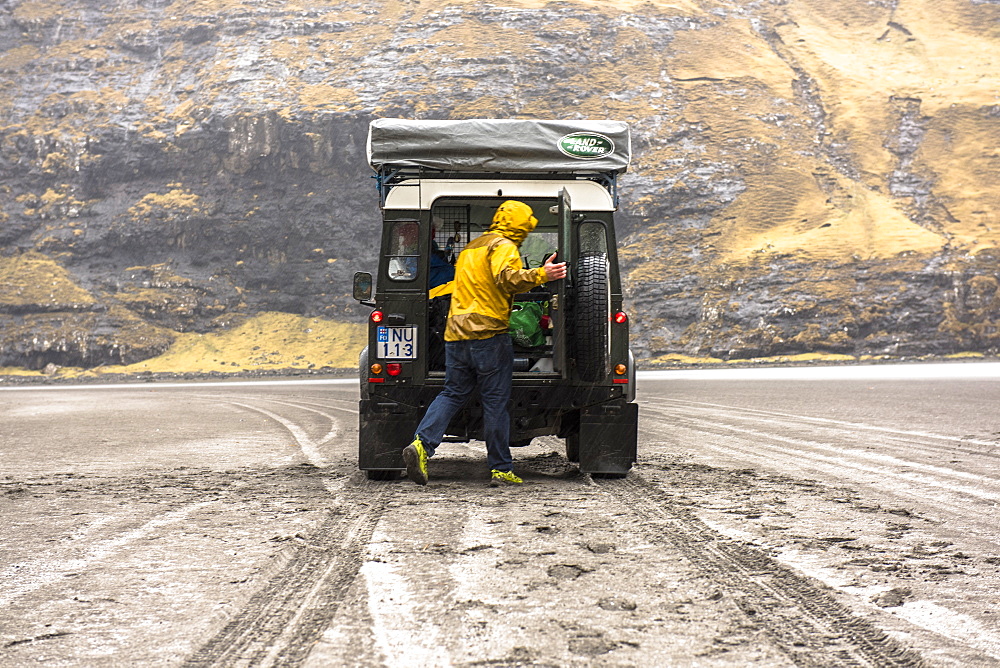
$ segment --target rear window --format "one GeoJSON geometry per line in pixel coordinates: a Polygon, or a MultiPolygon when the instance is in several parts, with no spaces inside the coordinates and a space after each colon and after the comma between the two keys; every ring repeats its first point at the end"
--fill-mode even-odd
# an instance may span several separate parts
{"type": "MultiPolygon", "coordinates": [[[[446,260],[453,264],[458,255],[468,242],[482,233],[490,226],[496,209],[506,198],[465,200],[448,198],[436,202],[432,209],[433,250],[441,253],[446,260]]],[[[539,222],[535,231],[530,234],[521,245],[520,252],[525,268],[538,268],[557,248],[557,220],[552,212],[554,201],[527,200],[539,222]]]]}
{"type": "Polygon", "coordinates": [[[417,279],[419,263],[419,224],[415,221],[395,221],[391,227],[388,254],[388,277],[394,281],[411,281],[417,279]]]}

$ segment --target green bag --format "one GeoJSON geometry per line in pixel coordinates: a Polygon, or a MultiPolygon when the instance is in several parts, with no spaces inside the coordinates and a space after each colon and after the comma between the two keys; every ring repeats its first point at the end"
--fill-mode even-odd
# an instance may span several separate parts
{"type": "Polygon", "coordinates": [[[541,303],[535,302],[513,302],[509,328],[512,341],[517,345],[524,347],[533,347],[545,345],[545,337],[540,324],[540,318],[546,313],[541,303]]]}

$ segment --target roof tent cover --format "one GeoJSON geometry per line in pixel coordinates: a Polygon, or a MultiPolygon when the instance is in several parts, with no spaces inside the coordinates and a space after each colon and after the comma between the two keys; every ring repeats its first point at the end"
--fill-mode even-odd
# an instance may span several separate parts
{"type": "Polygon", "coordinates": [[[578,121],[498,119],[464,120],[424,120],[378,119],[371,122],[368,139],[368,162],[376,171],[386,166],[403,167],[424,167],[453,172],[626,172],[631,156],[631,142],[628,124],[619,121],[593,120],[578,121]]]}

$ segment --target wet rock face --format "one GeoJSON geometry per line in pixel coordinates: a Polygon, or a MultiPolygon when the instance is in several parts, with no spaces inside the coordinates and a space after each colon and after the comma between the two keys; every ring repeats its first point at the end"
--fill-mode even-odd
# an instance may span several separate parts
{"type": "MultiPolygon", "coordinates": [[[[208,332],[248,314],[272,310],[350,320],[362,315],[350,296],[350,275],[374,265],[379,216],[364,147],[368,121],[381,116],[430,118],[521,117],[619,118],[633,126],[633,168],[622,180],[618,222],[626,297],[640,360],[678,353],[736,358],[796,353],[915,354],[994,349],[998,346],[996,281],[1000,279],[1000,195],[987,185],[1000,179],[1000,165],[991,153],[999,128],[995,37],[986,28],[1000,18],[995,3],[818,3],[806,0],[763,6],[670,5],[657,2],[628,7],[519,0],[504,6],[435,1],[321,4],[145,0],[126,7],[95,0],[0,2],[0,256],[9,260],[37,252],[68,273],[60,278],[89,296],[84,311],[42,297],[35,306],[0,294],[2,364],[101,364],[156,355],[180,332],[208,332]],[[61,320],[25,319],[32,313],[60,314],[61,320]]],[[[29,274],[7,274],[12,284],[23,284],[29,274]]]]}
{"type": "MultiPolygon", "coordinates": [[[[355,317],[356,306],[350,298],[351,273],[372,266],[378,217],[373,183],[357,164],[368,121],[313,124],[290,123],[271,115],[212,120],[177,146],[160,149],[132,146],[114,130],[89,146],[88,165],[67,184],[64,175],[36,174],[34,169],[22,170],[20,185],[29,196],[10,186],[9,195],[31,208],[3,228],[7,251],[13,258],[32,248],[60,261],[78,287],[94,297],[93,312],[119,309],[144,327],[165,330],[152,337],[120,318],[81,318],[64,312],[62,319],[23,319],[5,324],[0,347],[0,364],[42,368],[48,363],[81,367],[134,362],[163,352],[173,339],[169,332],[206,332],[231,321],[233,315],[280,311],[341,319],[355,317]],[[345,143],[345,124],[353,130],[345,143]]],[[[54,308],[44,304],[18,306],[17,314],[54,308]]],[[[52,153],[37,154],[35,162],[51,162],[52,153]]]]}

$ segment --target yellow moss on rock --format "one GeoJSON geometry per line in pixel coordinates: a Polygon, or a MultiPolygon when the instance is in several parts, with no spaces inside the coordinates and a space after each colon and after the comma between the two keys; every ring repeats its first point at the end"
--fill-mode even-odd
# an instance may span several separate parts
{"type": "Polygon", "coordinates": [[[737,19],[728,21],[700,30],[678,32],[672,44],[673,56],[670,61],[670,76],[679,82],[690,81],[710,80],[731,82],[744,79],[765,82],[775,95],[791,100],[794,96],[792,83],[796,75],[789,66],[754,33],[749,21],[737,19]]]}
{"type": "Polygon", "coordinates": [[[663,355],[647,360],[647,363],[652,366],[668,365],[673,366],[691,366],[714,365],[724,364],[724,360],[712,357],[698,357],[672,353],[663,355]]]}
{"type": "Polygon", "coordinates": [[[199,304],[197,291],[190,289],[126,288],[116,293],[115,298],[130,309],[147,317],[156,317],[162,315],[190,316],[197,310],[199,304]]]}
{"type": "Polygon", "coordinates": [[[356,368],[360,350],[367,344],[366,329],[363,325],[275,312],[259,314],[228,330],[209,334],[180,334],[170,348],[160,356],[124,367],[103,367],[99,373],[189,373],[266,371],[286,369],[335,368],[356,368]]]}
{"type": "Polygon", "coordinates": [[[40,377],[44,375],[41,371],[36,371],[18,367],[0,367],[0,378],[5,376],[20,377],[40,377]]]}
{"type": "Polygon", "coordinates": [[[60,16],[64,8],[64,3],[59,0],[28,0],[17,5],[13,11],[13,17],[15,21],[23,25],[46,25],[56,21],[60,16]]]}
{"type": "Polygon", "coordinates": [[[109,54],[106,48],[89,39],[79,39],[60,42],[50,48],[45,53],[45,60],[52,62],[81,64],[82,63],[102,63],[108,60],[109,54]]]}
{"type": "Polygon", "coordinates": [[[980,346],[996,346],[1000,341],[1000,280],[992,276],[976,276],[971,278],[962,290],[956,290],[956,300],[944,303],[944,318],[937,330],[953,336],[966,345],[973,344],[980,346]]]}
{"type": "Polygon", "coordinates": [[[21,73],[27,65],[39,57],[41,53],[37,47],[33,45],[24,45],[0,53],[0,72],[7,72],[13,74],[21,73]]]}
{"type": "Polygon", "coordinates": [[[0,284],[3,288],[0,292],[0,306],[21,307],[34,305],[74,309],[87,307],[96,303],[96,299],[88,291],[77,285],[71,274],[63,267],[46,255],[34,251],[30,251],[13,257],[0,257],[0,284]]]}
{"type": "Polygon", "coordinates": [[[986,357],[984,353],[978,352],[959,352],[961,353],[956,353],[945,355],[945,359],[982,359],[986,357]]]}
{"type": "Polygon", "coordinates": [[[949,0],[899,3],[898,7],[881,7],[862,0],[843,0],[833,3],[816,0],[800,0],[784,5],[790,19],[775,27],[789,55],[813,80],[813,86],[822,99],[829,129],[849,141],[852,157],[859,161],[863,173],[884,175],[891,172],[896,160],[883,140],[897,120],[891,117],[894,100],[910,100],[919,105],[919,113],[928,120],[958,104],[984,108],[997,104],[996,90],[1000,89],[1000,58],[997,47],[1000,8],[984,3],[973,5],[964,1],[949,0]]]}
{"type": "Polygon", "coordinates": [[[185,215],[192,215],[200,212],[200,197],[196,194],[181,188],[175,188],[164,194],[154,193],[147,194],[128,210],[131,217],[135,220],[148,217],[155,212],[170,212],[185,215]]]}
{"type": "Polygon", "coordinates": [[[321,85],[307,85],[302,87],[299,93],[299,100],[304,110],[309,111],[325,110],[344,111],[360,108],[361,100],[356,91],[348,88],[319,84],[321,85]]]}
{"type": "Polygon", "coordinates": [[[772,172],[749,175],[749,187],[725,213],[723,243],[733,261],[744,260],[755,253],[792,255],[807,260],[891,258],[906,252],[929,254],[939,251],[946,243],[946,238],[914,223],[887,197],[834,173],[790,168],[775,168],[772,172]]]}
{"type": "Polygon", "coordinates": [[[851,355],[813,352],[791,355],[784,355],[756,358],[748,360],[731,360],[728,364],[744,364],[748,362],[756,364],[791,364],[835,362],[857,362],[858,358],[851,355]]]}
{"type": "MultiPolygon", "coordinates": [[[[1000,247],[1000,140],[1000,120],[987,109],[964,104],[956,104],[928,121],[928,130],[919,151],[917,165],[923,172],[936,175],[936,195],[947,208],[938,214],[954,243],[974,253],[981,249],[1000,247]]],[[[1000,102],[1000,93],[996,99],[1000,102]]]]}

